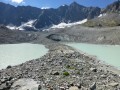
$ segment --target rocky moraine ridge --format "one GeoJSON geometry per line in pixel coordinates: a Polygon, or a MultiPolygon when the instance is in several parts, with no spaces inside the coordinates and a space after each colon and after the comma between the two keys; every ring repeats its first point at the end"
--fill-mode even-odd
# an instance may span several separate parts
{"type": "Polygon", "coordinates": [[[25,78],[29,78],[33,79],[38,82],[39,86],[39,89],[37,90],[119,90],[120,88],[120,79],[119,75],[113,73],[107,70],[104,70],[100,69],[99,64],[93,57],[86,56],[85,54],[81,54],[75,50],[70,47],[60,44],[52,44],[45,47],[48,47],[50,49],[48,53],[41,58],[34,60],[29,61],[20,65],[19,65],[12,67],[7,67],[7,69],[0,70],[0,90],[19,90],[20,86],[12,87],[11,87],[14,82],[20,79],[25,78]]]}

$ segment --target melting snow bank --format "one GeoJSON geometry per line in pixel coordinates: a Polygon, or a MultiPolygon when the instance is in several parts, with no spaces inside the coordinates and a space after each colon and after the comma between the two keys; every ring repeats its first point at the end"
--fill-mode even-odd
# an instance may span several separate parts
{"type": "MultiPolygon", "coordinates": [[[[29,20],[28,22],[24,23],[17,27],[18,26],[10,25],[9,25],[6,27],[12,30],[25,30],[25,28],[33,28],[35,30],[39,30],[37,29],[33,26],[33,23],[37,20],[29,20]]],[[[44,29],[43,31],[49,31],[49,29],[53,29],[60,28],[70,27],[76,25],[82,24],[88,21],[86,20],[88,19],[84,19],[84,20],[72,23],[65,23],[63,22],[57,25],[54,25],[48,29],[44,29]]]]}
{"type": "Polygon", "coordinates": [[[77,25],[82,24],[88,21],[86,20],[88,19],[84,19],[84,20],[72,23],[68,23],[68,24],[63,22],[57,25],[54,25],[50,28],[54,28],[52,29],[57,28],[61,28],[70,27],[74,25],[77,25]]]}
{"type": "Polygon", "coordinates": [[[57,25],[54,25],[48,29],[44,29],[43,31],[49,31],[49,29],[53,29],[60,28],[70,27],[76,25],[82,24],[88,21],[86,20],[88,19],[84,19],[84,20],[72,23],[65,23],[63,22],[57,25]]]}
{"type": "Polygon", "coordinates": [[[18,27],[13,25],[9,25],[6,27],[12,30],[17,30],[15,29],[20,30],[25,30],[25,27],[27,27],[31,28],[36,29],[33,25],[33,23],[37,20],[29,20],[28,22],[24,23],[22,23],[20,27],[19,25],[18,27]]]}

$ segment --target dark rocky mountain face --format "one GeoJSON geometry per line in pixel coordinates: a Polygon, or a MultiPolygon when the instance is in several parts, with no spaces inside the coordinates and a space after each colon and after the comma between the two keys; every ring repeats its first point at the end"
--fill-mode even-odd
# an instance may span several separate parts
{"type": "Polygon", "coordinates": [[[7,24],[12,24],[16,26],[20,26],[22,22],[29,22],[27,21],[36,19],[35,23],[33,25],[37,28],[42,28],[47,27],[54,24],[59,24],[61,22],[67,22],[65,23],[79,21],[87,18],[90,19],[95,17],[99,15],[101,10],[100,8],[96,7],[87,7],[80,5],[75,2],[74,2],[68,6],[69,5],[60,6],[59,8],[55,9],[48,9],[44,10],[37,8],[29,6],[21,6],[15,7],[11,5],[2,3],[0,1],[0,24],[9,25],[7,24]]]}
{"type": "Polygon", "coordinates": [[[2,3],[0,1],[0,24],[9,25],[7,24],[12,24],[16,26],[20,26],[22,22],[27,22],[28,20],[35,19],[38,17],[41,12],[41,9],[29,6],[21,6],[15,7],[11,5],[2,3]]]}
{"type": "Polygon", "coordinates": [[[120,13],[120,1],[117,1],[109,5],[104,9],[106,10],[103,10],[103,13],[111,13],[109,12],[116,13],[120,13]]]}
{"type": "Polygon", "coordinates": [[[61,19],[58,14],[56,9],[49,9],[47,10],[43,10],[42,12],[39,16],[34,24],[36,28],[43,28],[49,26],[53,24],[59,24],[61,19]]]}
{"type": "Polygon", "coordinates": [[[52,9],[44,10],[38,18],[36,22],[35,27],[39,28],[43,28],[45,26],[49,26],[53,24],[59,24],[61,22],[66,22],[66,23],[70,22],[74,22],[82,20],[87,18],[88,19],[94,18],[95,17],[99,15],[101,11],[101,9],[97,7],[88,7],[82,6],[76,3],[77,2],[72,2],[74,3],[70,4],[70,6],[64,5],[65,6],[60,6],[60,7],[56,9],[52,9]]]}

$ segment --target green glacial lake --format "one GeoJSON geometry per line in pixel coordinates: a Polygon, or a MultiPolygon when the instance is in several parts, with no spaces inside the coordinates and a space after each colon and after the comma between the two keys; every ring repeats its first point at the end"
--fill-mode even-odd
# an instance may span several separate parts
{"type": "Polygon", "coordinates": [[[88,54],[89,55],[96,56],[97,58],[98,59],[103,61],[110,65],[114,66],[118,68],[120,68],[120,45],[100,45],[90,44],[76,43],[68,43],[70,44],[66,44],[76,49],[88,54]]]}
{"type": "Polygon", "coordinates": [[[25,62],[30,60],[39,58],[44,55],[48,52],[48,49],[45,48],[44,45],[36,44],[22,43],[24,44],[4,44],[0,45],[0,69],[6,68],[8,65],[13,65],[11,66],[16,65],[17,65],[25,62]]]}

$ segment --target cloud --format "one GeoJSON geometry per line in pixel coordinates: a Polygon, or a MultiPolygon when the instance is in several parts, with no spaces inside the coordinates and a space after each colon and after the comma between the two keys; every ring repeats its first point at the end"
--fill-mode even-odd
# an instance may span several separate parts
{"type": "Polygon", "coordinates": [[[24,0],[11,0],[12,2],[20,4],[18,3],[24,3],[24,0]]]}

